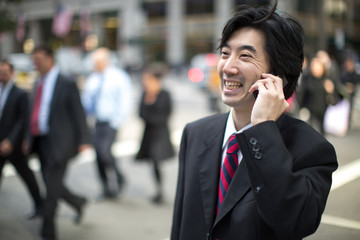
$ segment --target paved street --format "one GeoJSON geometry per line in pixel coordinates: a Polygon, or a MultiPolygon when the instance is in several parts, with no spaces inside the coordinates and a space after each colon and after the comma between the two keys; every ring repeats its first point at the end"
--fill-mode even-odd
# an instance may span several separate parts
{"type": "MultiPolygon", "coordinates": [[[[75,192],[86,196],[89,200],[84,221],[80,226],[73,225],[74,212],[61,201],[58,211],[58,234],[60,240],[96,240],[100,239],[109,240],[163,240],[168,239],[171,225],[172,211],[177,175],[177,157],[163,164],[166,201],[163,205],[154,205],[149,201],[155,190],[152,180],[151,166],[145,163],[135,163],[133,157],[138,148],[143,128],[142,122],[137,116],[137,107],[135,107],[132,116],[119,134],[117,143],[113,146],[113,151],[119,159],[118,163],[126,176],[127,184],[120,199],[113,201],[97,200],[101,189],[98,181],[93,151],[86,151],[71,162],[66,180],[67,185],[75,192]]],[[[322,222],[316,234],[306,239],[313,240],[335,240],[339,239],[354,240],[360,239],[360,202],[357,198],[360,194],[360,130],[355,129],[343,138],[328,136],[329,141],[333,143],[337,151],[340,167],[334,175],[334,183],[322,222]]],[[[0,240],[36,240],[40,223],[39,219],[30,221],[25,219],[25,215],[31,210],[31,201],[25,187],[14,173],[11,167],[7,166],[4,172],[0,193],[0,240]]],[[[183,127],[186,123],[209,114],[206,97],[204,93],[196,89],[187,82],[172,81],[166,81],[166,86],[172,93],[174,101],[174,112],[172,116],[170,125],[174,144],[178,147],[183,127]]],[[[30,162],[33,169],[38,169],[37,160],[33,158],[30,162]]],[[[136,85],[137,93],[140,86],[136,85]]],[[[36,176],[40,179],[39,171],[36,176]]]]}

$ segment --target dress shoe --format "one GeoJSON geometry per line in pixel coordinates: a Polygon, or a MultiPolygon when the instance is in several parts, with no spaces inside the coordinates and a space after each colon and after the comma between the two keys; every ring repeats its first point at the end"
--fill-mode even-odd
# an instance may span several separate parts
{"type": "Polygon", "coordinates": [[[26,217],[28,220],[32,220],[38,217],[41,217],[42,215],[42,211],[39,209],[35,209],[37,210],[34,210],[28,214],[27,213],[26,217]]]}
{"type": "Polygon", "coordinates": [[[164,202],[163,197],[161,193],[158,194],[151,199],[153,203],[158,204],[162,204],[164,202]]]}
{"type": "Polygon", "coordinates": [[[118,198],[119,196],[119,192],[117,191],[107,189],[103,191],[103,198],[106,199],[113,200],[118,198]]]}
{"type": "Polygon", "coordinates": [[[74,223],[77,225],[81,224],[82,221],[84,216],[84,209],[87,204],[87,200],[84,198],[83,198],[81,203],[77,209],[76,210],[77,214],[74,219],[74,223]]]}

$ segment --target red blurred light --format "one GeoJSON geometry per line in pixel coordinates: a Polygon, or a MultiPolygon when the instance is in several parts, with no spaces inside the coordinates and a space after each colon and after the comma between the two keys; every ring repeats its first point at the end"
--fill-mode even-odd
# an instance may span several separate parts
{"type": "Polygon", "coordinates": [[[213,53],[210,53],[205,56],[205,61],[208,66],[217,66],[218,62],[218,60],[219,60],[217,55],[213,53]]]}
{"type": "Polygon", "coordinates": [[[202,70],[198,68],[191,68],[188,72],[188,76],[191,82],[197,82],[195,83],[201,82],[204,78],[204,74],[202,70]]]}

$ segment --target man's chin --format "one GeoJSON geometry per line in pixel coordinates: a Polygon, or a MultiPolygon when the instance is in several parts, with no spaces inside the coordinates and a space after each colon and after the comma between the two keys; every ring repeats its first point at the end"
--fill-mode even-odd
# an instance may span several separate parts
{"type": "Polygon", "coordinates": [[[227,97],[222,96],[224,97],[222,97],[222,102],[226,105],[230,107],[233,107],[235,106],[240,102],[235,100],[236,99],[231,99],[227,97]]]}
{"type": "Polygon", "coordinates": [[[222,102],[226,105],[233,108],[238,108],[244,105],[244,103],[247,107],[250,103],[251,106],[253,104],[255,100],[252,95],[245,98],[241,98],[241,99],[238,98],[236,99],[232,97],[229,97],[222,95],[222,102]]]}

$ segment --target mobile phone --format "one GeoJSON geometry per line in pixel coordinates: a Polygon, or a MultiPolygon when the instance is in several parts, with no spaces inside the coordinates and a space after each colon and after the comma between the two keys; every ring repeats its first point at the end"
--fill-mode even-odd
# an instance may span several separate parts
{"type": "MultiPolygon", "coordinates": [[[[287,80],[284,76],[284,78],[282,78],[283,82],[283,90],[287,84],[287,80]]],[[[257,99],[257,97],[259,93],[258,89],[257,91],[256,89],[253,93],[254,98],[257,99]]],[[[272,72],[269,73],[271,74],[276,75],[272,72]]]]}
{"type": "Polygon", "coordinates": [[[257,97],[259,93],[258,89],[257,91],[256,89],[253,93],[254,98],[257,99],[257,97]]]}

